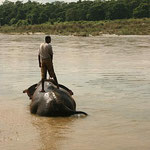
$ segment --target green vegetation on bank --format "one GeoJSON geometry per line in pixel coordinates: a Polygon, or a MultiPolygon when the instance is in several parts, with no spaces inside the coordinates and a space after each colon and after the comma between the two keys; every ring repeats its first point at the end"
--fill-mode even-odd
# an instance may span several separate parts
{"type": "Polygon", "coordinates": [[[5,0],[1,6],[0,4],[0,32],[5,33],[26,33],[33,32],[31,33],[41,32],[53,34],[70,35],[68,34],[77,35],[81,35],[85,36],[89,35],[112,34],[150,34],[149,28],[150,8],[150,0],[99,0],[89,1],[91,0],[84,1],[80,0],[77,2],[71,2],[69,3],[57,1],[50,3],[43,4],[33,1],[28,0],[28,2],[24,3],[20,1],[15,2],[11,2],[7,0],[5,0]]]}
{"type": "Polygon", "coordinates": [[[71,2],[69,3],[57,1],[50,3],[42,4],[42,3],[27,1],[29,2],[24,3],[20,1],[15,2],[11,2],[7,0],[5,0],[1,6],[0,4],[0,24],[1,26],[6,25],[29,25],[42,24],[48,22],[52,24],[56,22],[77,21],[91,21],[112,20],[119,19],[140,18],[150,18],[150,0],[99,0],[89,1],[91,0],[84,1],[80,0],[77,2],[71,2]]]}
{"type": "Polygon", "coordinates": [[[17,25],[11,26],[1,26],[0,28],[0,32],[3,33],[13,33],[11,34],[18,33],[22,34],[24,33],[29,34],[33,33],[32,34],[39,32],[47,34],[64,35],[86,36],[87,36],[91,35],[96,36],[104,34],[108,34],[125,35],[150,35],[150,18],[144,18],[142,19],[127,19],[108,21],[82,21],[62,22],[52,24],[48,23],[47,23],[39,25],[29,25],[15,26],[17,25]]]}

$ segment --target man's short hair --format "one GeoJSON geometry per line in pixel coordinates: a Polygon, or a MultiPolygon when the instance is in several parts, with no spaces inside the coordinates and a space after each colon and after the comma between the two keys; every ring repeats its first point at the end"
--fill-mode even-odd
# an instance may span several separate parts
{"type": "Polygon", "coordinates": [[[50,36],[46,36],[45,39],[45,41],[50,40],[51,42],[51,37],[50,36]]]}

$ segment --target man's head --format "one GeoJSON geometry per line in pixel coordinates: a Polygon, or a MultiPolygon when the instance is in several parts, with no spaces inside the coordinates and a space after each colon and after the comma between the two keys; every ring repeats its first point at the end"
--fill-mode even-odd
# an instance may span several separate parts
{"type": "Polygon", "coordinates": [[[51,37],[50,36],[46,36],[45,38],[45,42],[48,43],[52,42],[51,41],[51,37]]]}

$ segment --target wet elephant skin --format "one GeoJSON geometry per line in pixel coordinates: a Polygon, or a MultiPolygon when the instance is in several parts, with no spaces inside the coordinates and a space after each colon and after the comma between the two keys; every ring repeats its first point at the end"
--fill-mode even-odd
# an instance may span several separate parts
{"type": "Polygon", "coordinates": [[[45,81],[44,87],[45,91],[46,92],[40,92],[41,88],[41,83],[35,84],[30,87],[26,90],[22,91],[25,93],[27,93],[27,94],[31,100],[30,108],[30,112],[41,116],[68,116],[76,114],[81,114],[88,115],[84,112],[80,111],[76,111],[76,105],[75,101],[69,91],[70,91],[69,89],[63,86],[58,89],[56,87],[51,81],[45,81]]]}

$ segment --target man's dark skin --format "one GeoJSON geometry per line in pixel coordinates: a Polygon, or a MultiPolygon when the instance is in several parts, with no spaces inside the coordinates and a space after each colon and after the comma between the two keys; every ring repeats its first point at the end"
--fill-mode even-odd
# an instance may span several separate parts
{"type": "MultiPolygon", "coordinates": [[[[53,78],[58,89],[59,89],[58,81],[57,80],[55,73],[54,74],[53,78]]],[[[51,37],[49,36],[45,38],[45,41],[48,45],[51,41],[51,37]]],[[[44,87],[44,80],[46,80],[42,78],[41,82],[42,80],[42,88],[41,92],[45,92],[44,87]]],[[[40,69],[41,67],[41,62],[40,59],[41,61],[40,55],[38,55],[39,65],[40,69]]],[[[51,61],[53,61],[53,55],[51,55],[51,61]]]]}

